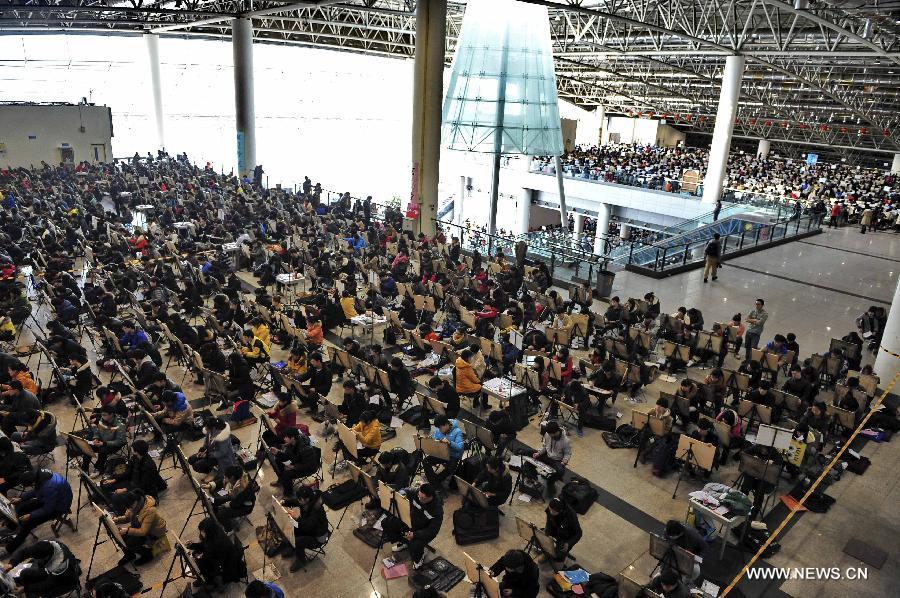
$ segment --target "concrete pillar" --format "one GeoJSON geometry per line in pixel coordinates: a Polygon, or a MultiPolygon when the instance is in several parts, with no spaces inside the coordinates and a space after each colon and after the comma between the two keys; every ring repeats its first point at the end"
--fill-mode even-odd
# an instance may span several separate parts
{"type": "MultiPolygon", "coordinates": [[[[875,372],[880,378],[882,388],[887,387],[893,378],[900,370],[900,359],[892,354],[900,354],[900,276],[898,282],[891,307],[882,337],[881,344],[874,365],[875,372]]],[[[898,394],[897,386],[895,387],[892,394],[898,394]]]]}
{"type": "Polygon", "coordinates": [[[411,201],[419,205],[418,231],[431,237],[435,231],[434,219],[437,214],[443,87],[443,78],[447,4],[446,0],[433,0],[417,3],[413,93],[412,160],[411,201]]]}
{"type": "Polygon", "coordinates": [[[531,188],[522,188],[517,199],[517,225],[515,231],[517,235],[525,234],[529,231],[530,221],[531,196],[532,192],[531,188]]]}
{"type": "Polygon", "coordinates": [[[144,36],[147,48],[151,80],[157,147],[164,150],[165,146],[164,115],[162,97],[162,86],[159,56],[159,35],[147,33],[144,36]]]}
{"type": "Polygon", "coordinates": [[[766,139],[760,139],[758,145],[757,156],[764,158],[768,156],[770,149],[770,140],[766,139]]]}
{"type": "Polygon", "coordinates": [[[892,173],[900,173],[900,153],[894,155],[891,170],[892,173]]]}
{"type": "Polygon", "coordinates": [[[252,175],[256,164],[255,113],[253,63],[253,32],[252,23],[249,18],[232,19],[232,33],[234,76],[238,173],[242,177],[252,175]]]}
{"type": "Polygon", "coordinates": [[[568,230],[568,211],[566,205],[564,185],[563,170],[560,156],[555,156],[554,158],[558,189],[560,209],[560,214],[563,232],[568,230]]]}
{"type": "Polygon", "coordinates": [[[737,111],[741,85],[745,62],[745,56],[734,55],[726,57],[726,64],[721,85],[721,91],[711,145],[709,162],[705,179],[702,199],[703,203],[713,204],[721,197],[724,186],[727,163],[734,123],[737,111]]]}
{"type": "Polygon", "coordinates": [[[582,213],[573,212],[574,226],[574,235],[581,235],[584,231],[584,227],[586,215],[582,213]]]}
{"type": "Polygon", "coordinates": [[[629,240],[631,233],[631,229],[630,225],[621,222],[620,227],[620,238],[624,240],[629,240]]]}
{"type": "Polygon", "coordinates": [[[601,203],[597,205],[598,210],[597,221],[594,243],[594,254],[601,255],[604,253],[604,236],[607,232],[609,226],[610,214],[610,209],[609,204],[601,203]]]}

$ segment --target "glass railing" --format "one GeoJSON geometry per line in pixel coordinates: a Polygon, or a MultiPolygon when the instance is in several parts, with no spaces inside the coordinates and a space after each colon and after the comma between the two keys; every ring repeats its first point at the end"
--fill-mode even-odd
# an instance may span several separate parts
{"type": "MultiPolygon", "coordinates": [[[[772,223],[752,226],[740,232],[723,236],[720,240],[722,257],[751,248],[756,248],[782,241],[788,238],[804,235],[821,229],[823,218],[820,214],[809,214],[793,218],[778,220],[772,223]]],[[[703,262],[705,249],[710,238],[700,238],[677,244],[660,244],[633,250],[626,260],[626,265],[655,272],[660,272],[703,262]]]]}

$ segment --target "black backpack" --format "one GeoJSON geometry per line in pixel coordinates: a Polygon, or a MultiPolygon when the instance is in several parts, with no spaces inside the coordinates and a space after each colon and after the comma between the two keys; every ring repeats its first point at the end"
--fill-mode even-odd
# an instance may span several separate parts
{"type": "Polygon", "coordinates": [[[561,494],[561,498],[579,514],[585,515],[598,496],[598,491],[585,480],[574,477],[562,487],[561,494]]]}

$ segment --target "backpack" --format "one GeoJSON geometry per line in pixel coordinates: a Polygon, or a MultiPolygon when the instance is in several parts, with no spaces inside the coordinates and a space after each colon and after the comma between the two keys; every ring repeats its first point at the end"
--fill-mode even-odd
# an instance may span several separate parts
{"type": "Polygon", "coordinates": [[[652,473],[658,477],[663,477],[673,470],[675,466],[675,453],[677,446],[677,442],[673,441],[673,437],[669,436],[659,440],[654,446],[651,453],[652,473]]]}
{"type": "Polygon", "coordinates": [[[561,491],[561,498],[575,510],[579,515],[585,515],[598,496],[598,491],[586,481],[582,479],[574,477],[564,485],[561,491]]]}

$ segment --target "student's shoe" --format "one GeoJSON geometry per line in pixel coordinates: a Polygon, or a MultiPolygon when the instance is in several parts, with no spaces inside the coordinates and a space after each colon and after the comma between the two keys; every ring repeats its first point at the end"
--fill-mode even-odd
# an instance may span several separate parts
{"type": "Polygon", "coordinates": [[[708,283],[708,279],[706,278],[704,278],[703,282],[706,283],[708,283]]]}
{"type": "Polygon", "coordinates": [[[413,563],[413,568],[416,570],[420,569],[425,563],[425,557],[424,554],[420,560],[413,563]]]}
{"type": "Polygon", "coordinates": [[[717,276],[713,276],[712,279],[714,281],[718,280],[717,279],[717,276]]]}
{"type": "Polygon", "coordinates": [[[223,401],[217,406],[217,411],[226,411],[230,409],[230,405],[227,401],[223,401]]]}
{"type": "Polygon", "coordinates": [[[578,428],[576,431],[577,435],[579,438],[583,438],[584,437],[584,433],[583,428],[578,428]]]}
{"type": "Polygon", "coordinates": [[[406,547],[406,545],[402,543],[395,543],[392,547],[392,552],[394,553],[398,553],[403,551],[406,547]]]}

